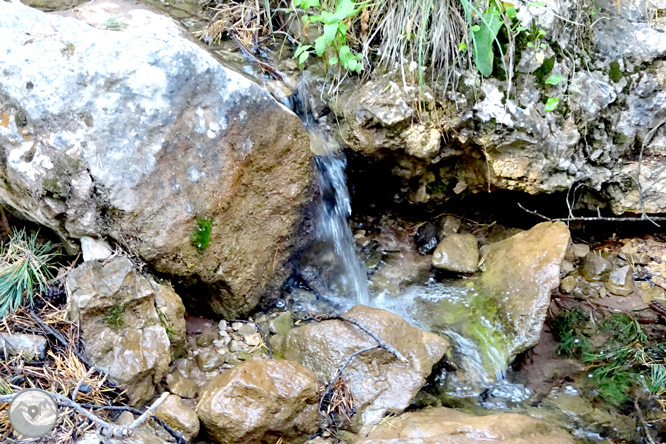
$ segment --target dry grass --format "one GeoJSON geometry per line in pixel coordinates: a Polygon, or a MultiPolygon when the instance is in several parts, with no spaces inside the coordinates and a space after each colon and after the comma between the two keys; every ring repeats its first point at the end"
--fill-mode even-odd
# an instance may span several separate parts
{"type": "Polygon", "coordinates": [[[351,423],[351,419],[356,412],[355,402],[353,394],[347,382],[344,377],[339,376],[335,381],[328,397],[325,401],[323,410],[327,418],[329,418],[334,421],[337,428],[351,423]]]}
{"type": "MultiPolygon", "coordinates": [[[[8,393],[14,392],[27,388],[38,388],[66,396],[70,396],[80,380],[87,374],[87,368],[75,355],[72,350],[79,342],[79,331],[77,325],[69,320],[65,306],[57,307],[44,300],[44,306],[37,314],[42,321],[60,333],[70,345],[66,347],[58,343],[50,341],[45,361],[26,361],[22,356],[15,356],[8,360],[0,361],[0,391],[8,393]]],[[[52,432],[38,440],[30,441],[37,443],[51,443],[68,444],[73,443],[85,433],[94,430],[94,426],[90,421],[67,408],[61,411],[57,425],[52,432]]],[[[81,404],[90,403],[98,405],[108,405],[123,401],[122,395],[115,389],[106,384],[105,378],[95,373],[88,377],[76,400],[81,404]]],[[[0,322],[0,332],[15,334],[22,333],[45,334],[26,309],[15,311],[0,322]]],[[[0,442],[8,442],[12,439],[17,439],[9,423],[7,415],[8,404],[1,404],[0,409],[0,442]]]]}

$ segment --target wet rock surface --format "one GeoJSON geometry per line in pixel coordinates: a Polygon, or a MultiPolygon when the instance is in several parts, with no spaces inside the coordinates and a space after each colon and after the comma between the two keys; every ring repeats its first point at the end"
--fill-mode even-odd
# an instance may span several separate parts
{"type": "Polygon", "coordinates": [[[547,443],[556,444],[574,444],[574,439],[565,432],[546,422],[525,415],[513,414],[493,414],[485,416],[477,416],[447,408],[434,408],[416,412],[406,413],[391,419],[385,424],[378,427],[364,437],[360,437],[353,442],[358,444],[401,443],[448,444],[472,444],[480,442],[515,444],[547,443]]]}
{"type": "Polygon", "coordinates": [[[171,358],[170,349],[172,345],[171,338],[175,344],[184,342],[184,331],[177,329],[183,322],[184,309],[181,301],[173,291],[141,275],[127,257],[118,256],[107,262],[93,261],[85,262],[67,275],[66,286],[71,298],[70,316],[79,323],[86,354],[97,367],[109,372],[110,377],[127,388],[131,404],[143,403],[151,399],[156,384],[166,375],[171,358]],[[158,293],[170,293],[168,305],[161,313],[170,313],[174,315],[172,322],[166,315],[160,316],[156,308],[158,293]]]}
{"type": "Polygon", "coordinates": [[[186,405],[180,397],[176,395],[169,395],[155,411],[155,415],[165,422],[175,430],[183,433],[183,437],[189,442],[198,435],[200,429],[200,425],[198,417],[195,411],[186,405]]]}
{"type": "Polygon", "coordinates": [[[460,273],[473,273],[477,268],[479,260],[479,255],[476,238],[471,234],[452,234],[445,237],[437,246],[433,255],[433,266],[443,270],[460,273]]]}
{"type": "MultiPolygon", "coordinates": [[[[200,297],[201,310],[234,317],[249,312],[264,294],[275,294],[288,274],[284,261],[293,253],[306,204],[310,201],[313,173],[307,133],[300,120],[249,79],[224,67],[188,37],[172,20],[146,11],[122,17],[125,29],[114,31],[92,27],[82,21],[48,14],[18,4],[4,3],[0,30],[4,77],[0,92],[0,143],[8,160],[3,166],[0,200],[14,211],[57,232],[69,253],[77,251],[80,237],[109,238],[122,243],[161,272],[180,277],[188,285],[200,284],[192,294],[200,297]],[[26,38],[35,29],[48,30],[26,38]]],[[[114,16],[108,12],[101,22],[114,16]]]]}
{"type": "Polygon", "coordinates": [[[303,442],[318,429],[318,384],[315,376],[311,371],[299,364],[287,361],[253,359],[242,364],[210,381],[197,403],[196,411],[207,434],[213,441],[222,444],[263,442],[274,443],[280,441],[288,443],[303,442]]]}
{"type": "MultiPolygon", "coordinates": [[[[355,400],[357,415],[354,421],[370,425],[380,420],[386,412],[399,413],[409,406],[412,399],[424,384],[433,367],[444,355],[448,348],[448,342],[437,335],[412,327],[403,319],[384,310],[361,306],[356,306],[343,315],[361,323],[405,356],[407,362],[402,362],[384,349],[376,349],[356,356],[345,369],[344,377],[355,400]]],[[[375,340],[352,324],[339,320],[329,320],[297,327],[288,333],[283,345],[284,358],[299,362],[311,369],[328,381],[335,375],[352,353],[378,344],[375,340]]]]}

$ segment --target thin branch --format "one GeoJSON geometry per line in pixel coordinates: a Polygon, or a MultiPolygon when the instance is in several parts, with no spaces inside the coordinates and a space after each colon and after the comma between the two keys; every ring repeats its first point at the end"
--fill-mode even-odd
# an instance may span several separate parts
{"type": "Polygon", "coordinates": [[[364,332],[369,335],[377,342],[379,346],[395,356],[399,360],[405,363],[408,363],[408,361],[399,351],[389,344],[384,342],[378,335],[373,332],[360,322],[352,318],[347,317],[343,315],[329,315],[319,319],[326,320],[331,320],[335,319],[343,321],[351,324],[355,326],[364,332]]]}
{"type": "MultiPolygon", "coordinates": [[[[546,221],[557,222],[557,221],[566,222],[574,222],[578,221],[589,222],[597,221],[614,222],[644,222],[648,220],[641,217],[606,217],[602,216],[582,217],[552,218],[546,216],[536,211],[525,208],[522,204],[518,203],[519,208],[528,213],[538,217],[546,221]]],[[[651,217],[649,221],[666,221],[666,217],[651,217]]]]}
{"type": "MultiPolygon", "coordinates": [[[[653,219],[646,215],[645,208],[644,199],[642,185],[640,181],[641,168],[644,151],[645,146],[649,143],[652,138],[659,128],[666,122],[666,118],[664,118],[653,128],[647,133],[640,148],[637,170],[636,180],[638,184],[639,198],[641,207],[642,217],[647,219],[653,221],[653,219]]],[[[659,227],[659,225],[653,222],[656,226],[659,227]]]]}
{"type": "Polygon", "coordinates": [[[80,389],[82,385],[92,374],[95,370],[95,368],[91,366],[85,375],[85,376],[80,379],[77,384],[71,396],[72,401],[76,401],[76,399],[79,393],[80,389]]]}
{"type": "Polygon", "coordinates": [[[356,356],[365,352],[373,350],[379,348],[379,346],[374,346],[359,350],[351,354],[347,359],[343,365],[337,372],[328,384],[326,390],[322,396],[320,400],[319,407],[319,411],[321,411],[323,406],[324,401],[331,391],[334,386],[335,381],[341,376],[343,372],[346,368],[356,356]]]}
{"type": "Polygon", "coordinates": [[[638,416],[639,420],[641,423],[645,432],[645,435],[647,439],[650,444],[656,444],[649,431],[648,425],[645,420],[644,416],[641,409],[640,408],[636,399],[634,399],[634,406],[638,416]]]}
{"type": "MultiPolygon", "coordinates": [[[[120,426],[108,422],[102,419],[85,409],[79,404],[63,395],[49,392],[50,395],[56,400],[59,405],[69,407],[81,414],[97,425],[100,435],[111,438],[120,438],[132,436],[136,428],[142,424],[166,398],[171,393],[165,392],[144,412],[134,421],[130,425],[120,426]]],[[[20,392],[7,395],[0,395],[0,403],[7,403],[12,401],[20,392]]]]}

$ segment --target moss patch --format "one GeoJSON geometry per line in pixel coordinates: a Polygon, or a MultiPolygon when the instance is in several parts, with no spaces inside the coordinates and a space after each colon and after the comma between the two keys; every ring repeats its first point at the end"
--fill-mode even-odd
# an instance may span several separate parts
{"type": "Polygon", "coordinates": [[[116,302],[114,305],[107,309],[106,313],[104,317],[104,321],[108,324],[111,329],[117,332],[125,326],[124,317],[124,310],[122,304],[116,302]]]}
{"type": "Polygon", "coordinates": [[[545,81],[547,77],[553,70],[555,61],[555,56],[544,60],[542,64],[534,73],[538,83],[543,86],[545,86],[545,81]]]}
{"type": "Polygon", "coordinates": [[[628,137],[625,135],[621,133],[616,133],[613,137],[613,143],[616,145],[623,145],[628,142],[628,137]]]}
{"type": "Polygon", "coordinates": [[[210,243],[211,238],[211,234],[213,222],[212,218],[206,217],[200,217],[196,219],[196,224],[191,236],[190,240],[192,246],[196,248],[199,253],[203,253],[208,247],[210,243]]]}
{"type": "Polygon", "coordinates": [[[620,69],[620,66],[618,62],[615,61],[610,63],[610,67],[609,76],[612,81],[616,83],[620,81],[622,78],[622,73],[620,69]]]}

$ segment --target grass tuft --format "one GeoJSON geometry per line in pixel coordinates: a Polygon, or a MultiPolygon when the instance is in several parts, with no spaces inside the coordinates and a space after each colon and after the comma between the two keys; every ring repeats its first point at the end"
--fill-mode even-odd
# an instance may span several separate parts
{"type": "Polygon", "coordinates": [[[59,254],[50,242],[42,244],[37,243],[38,232],[31,235],[26,234],[25,230],[19,230],[11,237],[7,245],[0,250],[0,318],[2,318],[22,305],[26,299],[31,307],[34,291],[45,292],[48,281],[53,278],[52,272],[54,260],[59,254]]]}

